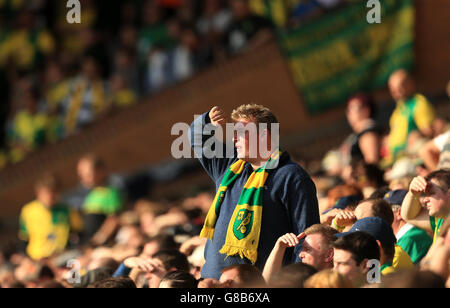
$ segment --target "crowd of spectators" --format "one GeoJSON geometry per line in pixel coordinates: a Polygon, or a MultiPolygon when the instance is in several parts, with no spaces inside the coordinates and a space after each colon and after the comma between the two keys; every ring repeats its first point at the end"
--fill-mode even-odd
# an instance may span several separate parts
{"type": "Polygon", "coordinates": [[[297,25],[310,19],[345,2],[340,0],[292,0],[288,1],[238,0],[227,1],[221,0],[200,1],[172,0],[142,0],[112,1],[80,0],[81,22],[72,24],[67,21],[68,8],[65,1],[16,1],[8,0],[0,2],[0,83],[2,107],[0,111],[0,121],[7,124],[0,129],[0,167],[21,161],[30,152],[45,144],[52,143],[78,132],[96,119],[136,103],[144,96],[152,95],[192,76],[206,67],[219,62],[230,56],[247,51],[264,43],[272,36],[272,30],[297,25]]]}
{"type": "MultiPolygon", "coordinates": [[[[58,180],[53,174],[43,174],[35,185],[35,200],[23,206],[20,216],[19,246],[5,247],[0,253],[0,287],[5,288],[202,288],[283,287],[304,288],[405,287],[450,287],[450,201],[449,128],[446,119],[437,117],[433,104],[416,91],[413,78],[404,69],[391,74],[388,86],[397,105],[392,115],[388,134],[384,134],[375,121],[376,104],[367,94],[356,94],[347,102],[347,118],[353,132],[338,149],[330,151],[324,158],[320,170],[310,171],[317,190],[321,223],[309,227],[302,234],[286,234],[278,239],[262,271],[250,264],[230,266],[224,269],[219,280],[201,278],[206,239],[198,237],[206,215],[214,199],[215,191],[208,190],[171,200],[142,199],[132,202],[111,182],[107,167],[101,158],[91,155],[81,156],[76,171],[80,180],[75,196],[62,194],[58,180]],[[300,263],[282,266],[286,250],[301,244],[300,263]]],[[[193,19],[192,1],[145,1],[141,11],[127,1],[121,9],[121,25],[117,27],[119,42],[106,46],[99,33],[87,24],[65,30],[80,35],[75,41],[68,35],[65,44],[56,46],[47,32],[39,32],[31,22],[35,17],[27,11],[20,11],[24,18],[16,20],[25,29],[36,31],[35,42],[45,42],[40,52],[52,54],[52,48],[60,55],[40,68],[31,68],[34,64],[13,61],[14,53],[3,58],[16,77],[14,92],[29,108],[20,115],[25,123],[32,114],[34,123],[41,125],[52,117],[58,118],[61,106],[68,103],[68,118],[59,119],[64,123],[64,134],[68,134],[68,126],[74,131],[93,120],[93,114],[83,112],[84,91],[99,114],[106,110],[105,99],[111,92],[104,90],[106,78],[121,84],[132,93],[150,93],[191,75],[205,64],[220,60],[220,54],[239,52],[241,40],[226,31],[245,27],[236,20],[240,9],[248,8],[244,1],[232,1],[232,12],[220,1],[207,1],[198,23],[185,26],[185,22],[193,19]],[[93,56],[110,48],[116,51],[110,75],[101,72],[99,62],[105,58],[93,56]],[[44,73],[46,92],[37,94],[35,85],[37,72],[44,73]],[[80,70],[70,76],[66,70],[75,65],[70,62],[82,54],[80,70]],[[187,50],[198,49],[189,65],[184,62],[187,50]],[[210,40],[205,50],[200,35],[210,40]],[[155,75],[156,69],[147,70],[149,66],[164,68],[155,75]],[[143,12],[144,21],[137,17],[143,12]],[[61,95],[67,90],[70,96],[61,95]],[[168,75],[164,70],[173,69],[168,75]]],[[[93,25],[97,13],[92,1],[84,1],[82,8],[93,25]]],[[[260,38],[264,41],[269,22],[251,14],[254,23],[261,26],[260,38]]],[[[36,142],[47,135],[31,134],[28,141],[36,142]]],[[[117,101],[107,107],[127,105],[131,102],[117,101]]],[[[7,37],[19,31],[12,27],[7,37]]],[[[54,132],[62,129],[54,122],[54,132]]],[[[16,135],[15,142],[26,142],[16,135]]]]}
{"type": "MultiPolygon", "coordinates": [[[[207,189],[193,195],[171,200],[152,201],[146,198],[131,203],[121,191],[109,181],[108,169],[102,160],[93,154],[80,158],[77,170],[81,185],[70,195],[60,194],[58,178],[50,174],[44,174],[35,185],[36,199],[23,207],[20,216],[20,250],[15,247],[0,254],[0,286],[5,287],[29,287],[156,288],[281,287],[332,288],[371,287],[449,287],[450,235],[450,174],[448,162],[448,125],[436,124],[433,105],[414,91],[397,100],[397,109],[409,104],[426,104],[432,114],[430,125],[432,131],[427,140],[418,123],[415,129],[405,132],[404,148],[389,147],[390,133],[384,146],[372,116],[375,105],[368,97],[359,94],[349,99],[347,114],[354,133],[335,154],[352,156],[345,159],[340,158],[341,169],[330,168],[330,158],[326,155],[322,169],[312,174],[317,190],[321,223],[309,227],[302,234],[286,234],[278,239],[262,270],[250,264],[230,266],[224,269],[219,280],[201,277],[206,239],[198,237],[206,215],[213,201],[215,191],[207,189]],[[300,256],[301,262],[285,266],[283,260],[286,250],[302,245],[300,256]],[[417,147],[416,142],[435,145],[417,147]],[[393,163],[382,163],[391,158],[393,163]]],[[[411,78],[405,71],[393,72],[391,79],[400,76],[411,78]]],[[[413,112],[405,123],[416,121],[413,112]]]]}

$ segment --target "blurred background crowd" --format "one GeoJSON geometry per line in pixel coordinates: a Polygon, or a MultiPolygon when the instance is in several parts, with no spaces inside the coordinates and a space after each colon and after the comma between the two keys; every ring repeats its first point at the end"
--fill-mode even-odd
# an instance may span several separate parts
{"type": "MultiPolygon", "coordinates": [[[[258,48],[274,38],[274,31],[302,26],[354,1],[334,0],[258,0],[204,1],[163,0],[107,1],[81,0],[82,24],[67,24],[65,1],[8,1],[0,1],[0,123],[0,167],[11,166],[24,160],[31,153],[87,129],[92,124],[174,86],[213,66],[244,53],[258,52],[258,48]]],[[[103,159],[94,154],[86,154],[79,158],[76,170],[80,185],[64,192],[59,178],[50,172],[42,173],[34,184],[35,200],[23,206],[20,213],[18,237],[0,244],[0,283],[1,287],[212,287],[234,286],[333,287],[359,287],[353,277],[313,266],[291,267],[269,275],[250,266],[225,269],[222,281],[199,281],[205,240],[197,237],[215,194],[214,187],[205,185],[160,198],[139,194],[139,198],[132,196],[142,183],[126,181],[112,173],[103,159]]],[[[322,225],[341,231],[364,217],[388,217],[386,222],[396,234],[407,222],[401,216],[402,201],[415,177],[425,178],[434,171],[450,169],[450,145],[449,114],[440,114],[425,94],[421,94],[410,72],[400,69],[391,74],[386,86],[397,107],[382,124],[378,121],[376,100],[368,93],[357,93],[346,101],[345,115],[352,132],[341,144],[313,161],[294,156],[310,173],[316,185],[322,225]],[[360,215],[364,200],[387,198],[388,214],[360,215]],[[402,197],[388,198],[399,191],[402,197]]],[[[429,254],[433,233],[425,234],[427,247],[406,271],[399,270],[381,286],[427,287],[450,287],[448,218],[437,241],[440,246],[429,254]],[[432,268],[429,263],[444,257],[444,267],[432,268]]],[[[187,172],[186,165],[173,164],[151,169],[152,182],[166,183],[187,172]]],[[[450,183],[443,180],[440,184],[445,191],[444,208],[450,209],[450,183]]],[[[445,100],[447,106],[450,95],[449,83],[445,100]]]]}
{"type": "Polygon", "coordinates": [[[271,37],[270,29],[290,27],[320,16],[326,11],[345,4],[343,0],[323,1],[274,1],[252,0],[247,2],[215,0],[209,1],[158,0],[106,1],[80,0],[82,22],[71,24],[66,21],[67,10],[65,1],[3,1],[0,8],[0,85],[2,100],[1,121],[6,124],[1,131],[0,138],[1,157],[0,165],[19,162],[31,151],[48,143],[53,143],[79,131],[104,115],[135,104],[140,97],[154,94],[163,89],[187,79],[210,65],[224,61],[227,57],[261,45],[271,37]]]}

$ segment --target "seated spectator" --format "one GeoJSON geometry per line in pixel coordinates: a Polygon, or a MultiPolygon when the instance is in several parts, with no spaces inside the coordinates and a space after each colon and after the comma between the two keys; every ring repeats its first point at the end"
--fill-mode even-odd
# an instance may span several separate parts
{"type": "Polygon", "coordinates": [[[297,236],[293,234],[287,234],[279,238],[267,260],[263,271],[263,275],[266,281],[270,283],[273,276],[275,274],[282,268],[282,264],[286,249],[290,247],[294,247],[300,244],[300,242],[303,238],[302,249],[299,256],[302,262],[302,263],[310,265],[319,270],[321,270],[333,267],[333,250],[331,245],[336,238],[335,236],[338,232],[332,228],[321,224],[316,224],[306,229],[305,232],[297,236]]]}
{"type": "Polygon", "coordinates": [[[396,102],[396,108],[390,118],[389,149],[389,155],[387,159],[387,163],[393,163],[406,148],[409,134],[414,131],[417,130],[425,136],[429,138],[433,137],[434,133],[432,127],[433,122],[435,118],[435,110],[431,103],[422,95],[416,93],[415,84],[412,78],[406,70],[400,70],[393,72],[389,79],[388,85],[392,96],[396,102]]]}
{"type": "Polygon", "coordinates": [[[423,160],[425,165],[430,171],[434,171],[440,169],[450,169],[450,130],[449,130],[426,143],[424,147],[420,151],[420,156],[423,160]]]}
{"type": "MultiPolygon", "coordinates": [[[[332,208],[327,210],[321,214],[321,222],[324,224],[328,225],[332,225],[334,219],[341,213],[345,213],[349,211],[351,212],[353,208],[357,206],[360,201],[362,200],[362,196],[345,196],[347,197],[340,198],[332,208]]],[[[338,229],[335,224],[332,228],[338,229]]]]}
{"type": "Polygon", "coordinates": [[[88,286],[88,288],[97,288],[110,289],[108,288],[115,289],[136,289],[136,285],[131,278],[117,277],[119,278],[110,278],[100,281],[99,281],[88,286]]]}
{"type": "Polygon", "coordinates": [[[258,268],[253,265],[249,264],[239,264],[235,265],[232,265],[222,269],[222,273],[219,280],[213,278],[209,278],[201,280],[198,285],[198,288],[261,288],[266,287],[266,283],[264,279],[262,274],[258,268]]]}
{"type": "Polygon", "coordinates": [[[353,288],[352,281],[347,277],[332,269],[328,269],[317,273],[310,277],[304,284],[305,288],[353,288]]]}
{"type": "Polygon", "coordinates": [[[444,170],[439,170],[430,174],[425,178],[421,177],[417,177],[412,181],[407,194],[404,199],[402,206],[401,213],[402,218],[407,222],[429,233],[434,235],[433,242],[437,239],[441,227],[445,218],[449,217],[450,209],[450,171],[444,170]],[[421,207],[423,202],[426,207],[421,207]],[[422,202],[422,196],[425,196],[422,202]]]}
{"type": "Polygon", "coordinates": [[[361,160],[356,160],[351,163],[351,168],[352,170],[350,183],[358,186],[363,192],[364,198],[369,198],[376,190],[381,188],[387,185],[384,179],[384,171],[380,169],[377,165],[373,164],[368,164],[361,160]]]}
{"type": "Polygon", "coordinates": [[[142,252],[141,257],[150,258],[154,256],[157,252],[165,250],[177,250],[179,246],[175,241],[173,236],[165,234],[158,234],[151,238],[145,243],[144,248],[142,252]]]}
{"type": "Polygon", "coordinates": [[[48,141],[49,120],[46,114],[38,110],[38,105],[39,95],[36,89],[30,89],[20,94],[22,102],[25,108],[21,109],[14,117],[10,126],[8,136],[8,145],[10,149],[10,158],[13,163],[20,161],[30,152],[44,145],[48,141]]]}
{"type": "Polygon", "coordinates": [[[334,218],[332,223],[332,227],[341,232],[350,227],[358,220],[369,217],[378,217],[382,219],[390,225],[392,224],[394,219],[393,214],[391,207],[389,203],[383,199],[369,199],[361,202],[357,205],[354,211],[348,210],[337,213],[336,217],[334,218]]]}
{"type": "Polygon", "coordinates": [[[201,279],[201,271],[205,262],[204,253],[207,240],[198,236],[194,236],[182,244],[179,250],[188,257],[188,260],[191,266],[190,273],[197,279],[201,279]]]}
{"type": "Polygon", "coordinates": [[[392,227],[397,239],[397,245],[401,247],[409,256],[414,264],[418,264],[426,255],[432,243],[432,238],[423,230],[403,220],[401,213],[402,203],[408,191],[406,190],[398,190],[389,192],[385,198],[391,205],[394,216],[394,220],[392,224],[392,227]]]}
{"type": "Polygon", "coordinates": [[[93,271],[99,269],[104,269],[109,271],[107,272],[114,272],[117,268],[119,266],[118,262],[113,259],[112,257],[106,257],[108,256],[104,257],[95,258],[88,264],[87,269],[89,271],[93,271]]]}
{"type": "Polygon", "coordinates": [[[302,263],[294,263],[296,264],[291,264],[284,267],[281,270],[274,274],[270,281],[269,286],[272,288],[304,288],[304,284],[307,279],[313,275],[318,272],[317,269],[309,265],[302,263]]]}
{"type": "Polygon", "coordinates": [[[391,169],[386,170],[384,178],[389,182],[389,186],[390,190],[397,190],[404,189],[408,190],[410,184],[412,180],[417,174],[417,165],[413,160],[408,157],[402,157],[395,162],[391,169]]]}
{"type": "Polygon", "coordinates": [[[143,272],[148,281],[149,288],[158,288],[162,278],[168,273],[174,271],[180,271],[189,272],[189,264],[186,256],[183,254],[175,250],[158,251],[152,258],[136,257],[127,258],[122,265],[122,275],[117,272],[113,275],[116,277],[125,275],[130,274],[134,281],[138,277],[139,273],[143,272]]]}
{"type": "MultiPolygon", "coordinates": [[[[339,209],[345,209],[346,206],[354,202],[354,200],[361,200],[364,198],[363,194],[361,190],[357,185],[352,185],[345,184],[341,185],[338,185],[330,189],[327,194],[328,204],[327,208],[320,208],[322,214],[327,210],[332,208],[337,205],[338,201],[342,198],[352,196],[352,198],[343,200],[340,201],[345,203],[339,203],[339,209]]],[[[320,220],[323,222],[325,221],[320,220]]]]}
{"type": "Polygon", "coordinates": [[[148,57],[155,47],[159,46],[163,50],[170,47],[173,47],[175,43],[170,36],[167,25],[164,21],[164,12],[156,2],[152,0],[146,0],[143,5],[142,14],[142,22],[143,24],[138,35],[138,41],[139,63],[145,63],[148,57]]]}
{"type": "Polygon", "coordinates": [[[198,282],[195,278],[195,277],[188,273],[183,271],[173,271],[168,273],[162,278],[160,283],[159,288],[197,288],[198,282]]]}
{"type": "MultiPolygon", "coordinates": [[[[117,75],[121,76],[126,89],[135,94],[136,95],[139,91],[139,76],[137,66],[136,52],[134,46],[124,47],[120,48],[115,52],[114,57],[113,73],[110,75],[110,79],[117,75]]],[[[128,41],[132,41],[126,44],[130,44],[135,43],[136,45],[134,35],[135,31],[133,27],[127,27],[123,30],[126,36],[131,36],[131,38],[125,37],[124,40],[128,41]]]]}
{"type": "Polygon", "coordinates": [[[44,109],[49,119],[49,133],[47,134],[49,143],[58,141],[64,137],[64,133],[63,120],[61,116],[62,114],[63,103],[69,94],[70,86],[69,88],[70,80],[66,76],[66,71],[57,59],[49,62],[45,68],[44,77],[44,90],[43,94],[45,101],[44,109]]]}
{"type": "Polygon", "coordinates": [[[35,188],[36,200],[27,204],[22,208],[20,216],[20,222],[19,239],[27,243],[26,253],[34,260],[38,260],[49,257],[64,250],[68,244],[71,231],[81,231],[82,225],[81,219],[75,212],[71,212],[66,206],[59,203],[58,196],[60,185],[56,177],[50,174],[45,174],[35,183],[35,188]]]}
{"type": "Polygon", "coordinates": [[[381,266],[380,270],[382,275],[387,275],[401,269],[408,269],[414,266],[409,256],[403,251],[401,247],[396,245],[396,239],[391,226],[382,219],[378,217],[368,217],[357,221],[352,227],[349,232],[340,234],[337,236],[343,236],[350,233],[360,231],[365,232],[373,236],[376,240],[380,250],[380,262],[381,266]]]}
{"type": "Polygon", "coordinates": [[[145,92],[153,94],[165,88],[174,82],[173,77],[171,73],[170,66],[170,59],[168,53],[161,48],[155,46],[149,55],[146,67],[147,75],[146,73],[144,84],[145,82],[145,92]]]}
{"type": "Polygon", "coordinates": [[[358,221],[364,218],[371,217],[378,217],[384,220],[387,224],[392,225],[393,221],[394,221],[394,217],[391,206],[390,206],[389,202],[383,199],[370,199],[372,200],[367,200],[360,203],[356,208],[354,213],[358,221]]]}
{"type": "Polygon", "coordinates": [[[107,98],[107,91],[105,82],[102,79],[101,69],[98,60],[92,55],[87,54],[83,58],[81,64],[81,71],[80,75],[73,79],[70,85],[69,95],[64,103],[64,127],[66,136],[76,133],[80,129],[90,124],[110,107],[110,103],[107,98]]]}
{"type": "Polygon", "coordinates": [[[132,89],[123,76],[119,74],[116,74],[111,77],[110,83],[111,85],[111,98],[110,98],[112,106],[115,108],[123,108],[128,107],[134,105],[137,101],[137,96],[136,92],[132,89]]]}
{"type": "Polygon", "coordinates": [[[169,57],[169,71],[171,78],[174,82],[179,82],[187,79],[197,72],[201,70],[211,63],[213,59],[211,51],[209,47],[202,44],[196,30],[192,27],[186,26],[181,29],[180,38],[178,44],[168,53],[169,57]]]}
{"type": "Polygon", "coordinates": [[[380,260],[380,251],[376,239],[368,233],[357,231],[343,236],[339,238],[333,243],[334,251],[334,270],[346,277],[353,282],[353,287],[359,287],[367,283],[367,275],[370,269],[367,264],[371,260],[380,260]]]}
{"type": "Polygon", "coordinates": [[[271,32],[273,28],[273,24],[269,20],[251,13],[247,1],[243,0],[231,0],[231,6],[233,14],[233,19],[225,35],[225,43],[226,49],[229,54],[234,54],[243,52],[247,50],[251,50],[267,42],[272,36],[271,32]]]}
{"type": "Polygon", "coordinates": [[[36,12],[29,8],[22,8],[13,15],[14,25],[11,31],[6,31],[1,35],[3,36],[1,44],[2,50],[0,57],[0,67],[4,68],[5,65],[9,62],[13,63],[22,72],[31,71],[38,66],[39,62],[47,56],[51,55],[55,50],[55,43],[54,38],[50,32],[38,25],[38,20],[36,12]]]}
{"type": "Polygon", "coordinates": [[[348,161],[357,160],[362,160],[367,164],[378,164],[380,159],[381,139],[381,131],[374,119],[376,110],[375,104],[370,96],[362,94],[357,94],[348,100],[346,111],[347,120],[351,127],[353,132],[346,140],[341,148],[341,151],[345,151],[345,157],[348,157],[348,161]]]}
{"type": "Polygon", "coordinates": [[[267,286],[262,274],[257,267],[249,264],[239,264],[226,267],[222,270],[222,274],[219,281],[223,286],[230,288],[259,288],[267,286]]]}
{"type": "Polygon", "coordinates": [[[89,163],[87,167],[92,189],[86,197],[83,204],[82,209],[84,216],[83,242],[91,240],[94,244],[101,245],[109,238],[119,222],[116,215],[122,208],[122,199],[118,190],[112,187],[107,184],[107,173],[106,166],[102,160],[95,156],[87,157],[89,163]]]}

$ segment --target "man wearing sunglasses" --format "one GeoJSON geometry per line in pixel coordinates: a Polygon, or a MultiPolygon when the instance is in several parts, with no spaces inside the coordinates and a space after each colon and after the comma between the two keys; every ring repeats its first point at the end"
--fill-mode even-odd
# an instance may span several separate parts
{"type": "Polygon", "coordinates": [[[409,190],[402,204],[401,215],[404,220],[434,235],[434,242],[436,239],[444,220],[450,213],[450,170],[439,170],[430,174],[425,178],[419,176],[413,179],[410,185],[409,190]]]}

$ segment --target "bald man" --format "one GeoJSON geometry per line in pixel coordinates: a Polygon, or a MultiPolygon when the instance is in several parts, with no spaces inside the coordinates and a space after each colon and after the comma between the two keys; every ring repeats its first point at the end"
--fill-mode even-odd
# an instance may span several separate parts
{"type": "Polygon", "coordinates": [[[407,71],[402,69],[394,72],[389,78],[388,85],[392,96],[396,102],[396,107],[390,119],[389,148],[390,155],[389,159],[392,163],[398,158],[400,153],[406,149],[409,135],[414,131],[417,131],[429,138],[433,137],[433,132],[432,125],[435,118],[435,112],[434,108],[428,100],[422,95],[415,92],[415,85],[414,81],[407,71]]]}

